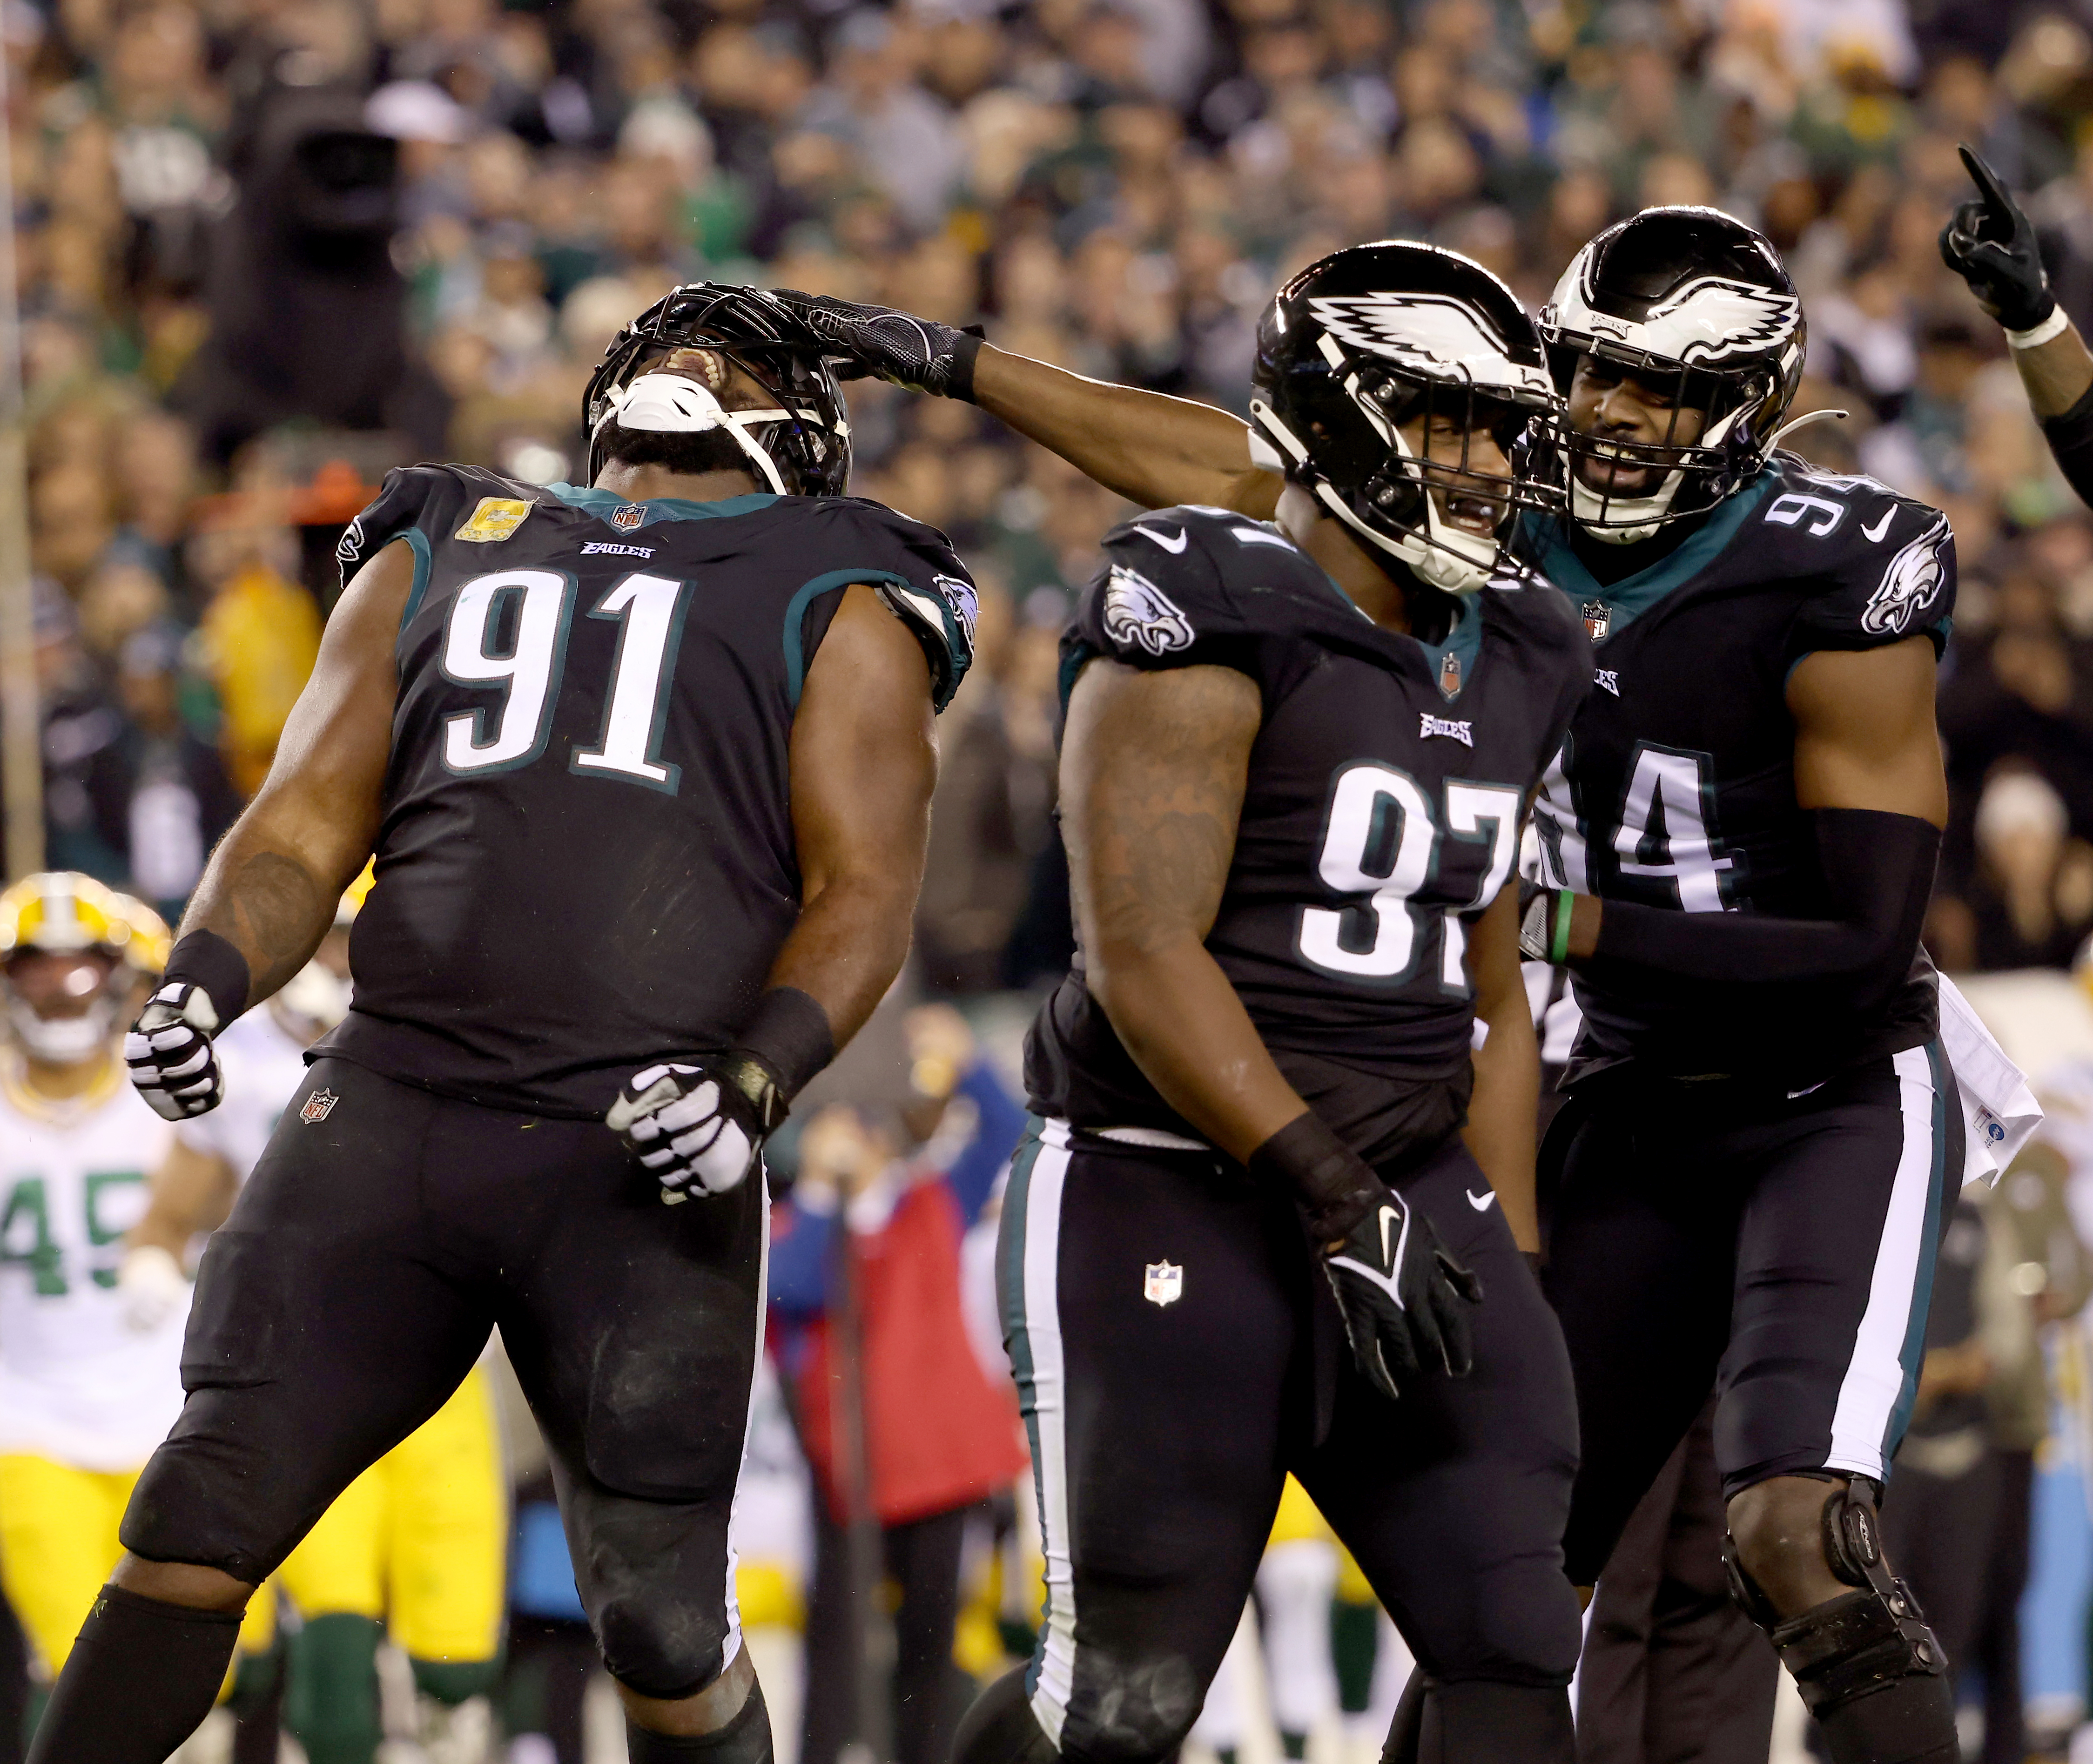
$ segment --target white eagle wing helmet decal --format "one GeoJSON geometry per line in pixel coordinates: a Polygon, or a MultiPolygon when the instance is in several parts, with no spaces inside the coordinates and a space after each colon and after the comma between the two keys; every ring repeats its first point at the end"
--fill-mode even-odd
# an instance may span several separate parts
{"type": "Polygon", "coordinates": [[[1600,254],[1588,245],[1562,277],[1543,314],[1543,323],[1571,336],[1584,336],[1693,366],[1718,368],[1730,358],[1771,353],[1796,338],[1803,311],[1799,300],[1791,294],[1714,275],[1692,278],[1653,306],[1639,322],[1597,310],[1590,302],[1589,278],[1595,273],[1600,254]]]}
{"type": "Polygon", "coordinates": [[[1338,342],[1389,359],[1425,378],[1458,380],[1482,388],[1549,397],[1554,388],[1544,367],[1512,360],[1507,343],[1486,314],[1467,301],[1442,294],[1376,292],[1360,295],[1312,297],[1307,303],[1310,312],[1338,342]]]}
{"type": "Polygon", "coordinates": [[[1863,631],[1873,635],[1902,635],[1911,628],[1913,620],[1935,601],[1940,590],[1944,572],[1941,553],[1950,531],[1946,517],[1943,515],[1895,555],[1864,609],[1861,621],[1863,631]]]}
{"type": "Polygon", "coordinates": [[[1138,648],[1157,657],[1191,647],[1195,634],[1188,617],[1162,590],[1138,571],[1116,563],[1110,569],[1103,605],[1103,624],[1107,636],[1120,648],[1138,648]]]}

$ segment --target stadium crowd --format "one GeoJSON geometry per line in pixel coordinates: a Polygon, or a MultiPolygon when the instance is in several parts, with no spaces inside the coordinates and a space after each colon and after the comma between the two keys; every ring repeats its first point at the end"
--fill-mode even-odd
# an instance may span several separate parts
{"type": "MultiPolygon", "coordinates": [[[[886,8],[788,0],[0,0],[22,329],[49,868],[84,870],[177,916],[211,845],[262,778],[332,603],[335,540],[388,466],[427,457],[474,462],[538,483],[580,476],[580,389],[618,327],[680,280],[754,281],[895,304],[1080,371],[1243,408],[1258,313],[1289,271],[1343,244],[1389,235],[1435,240],[1483,261],[1536,308],[1575,248],[1609,222],[1649,203],[1713,203],[1761,227],[1784,254],[1807,301],[1809,375],[1795,410],[1841,409],[1793,444],[1831,469],[1866,472],[1951,513],[1963,574],[1939,704],[1954,804],[1928,946],[1955,973],[2067,968],[2093,931],[2093,521],[2055,471],[1998,333],[1939,258],[1935,236],[1968,186],[1955,145],[1974,143],[2030,203],[2065,308],[2093,332],[2093,31],[2074,8],[1957,0],[925,0],[886,8]]],[[[949,532],[981,583],[978,661],[947,722],[914,985],[963,1006],[999,1055],[1023,1012],[1002,999],[1060,973],[1068,951],[1067,878],[1052,824],[1058,636],[1120,507],[1110,495],[968,409],[865,380],[851,388],[857,490],[949,532]]],[[[942,1196],[919,1229],[951,1246],[953,1327],[977,1301],[980,1131],[1014,1140],[1007,1083],[973,1080],[973,1044],[947,1015],[873,1034],[853,1094],[894,1103],[847,1147],[832,1120],[792,1232],[821,1233],[840,1207],[869,1240],[895,1231],[930,1174],[942,1196]]],[[[2030,1454],[2043,1427],[2034,1334],[1974,1314],[1930,1376],[1950,1404],[2000,1385],[1990,1449],[2030,1454]]],[[[1011,1480],[1009,1437],[924,1506],[884,1515],[887,1568],[949,1630],[964,1509],[1011,1480]]],[[[812,1252],[780,1301],[787,1385],[819,1352],[830,1294],[812,1252]]],[[[566,1595],[526,1548],[517,1557],[520,1636],[559,1638],[566,1595]]],[[[961,1636],[986,1671],[1025,1602],[998,1586],[961,1636]]],[[[1989,1299],[2052,1324],[2065,1307],[2015,1285],[2008,1259],[1989,1299]]],[[[1927,1437],[1986,1423],[1965,1401],[1927,1437]]],[[[827,1595],[782,1590],[776,1614],[827,1595]]]]}

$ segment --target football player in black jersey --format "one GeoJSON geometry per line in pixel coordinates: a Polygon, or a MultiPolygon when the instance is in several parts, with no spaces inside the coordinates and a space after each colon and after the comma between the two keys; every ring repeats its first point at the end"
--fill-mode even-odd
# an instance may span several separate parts
{"type": "Polygon", "coordinates": [[[1302,271],[1279,293],[1259,333],[1259,433],[1289,466],[1271,524],[1211,507],[1174,506],[1116,527],[1063,646],[1067,709],[1060,798],[1077,921],[1079,961],[1040,1013],[1027,1049],[1034,1129],[1014,1164],[999,1251],[1004,1320],[1031,1437],[1048,1566],[1048,1612],[1034,1662],[984,1694],[955,1748],[960,1764],[1055,1758],[1140,1764],[1175,1753],[1236,1627],[1287,1471],[1296,1474],[1354,1556],[1432,1676],[1410,1712],[1428,1757],[1484,1764],[1568,1761],[1578,1608],[1558,1554],[1575,1450],[1573,1402],[1556,1325],[1520,1250],[1537,1248],[1532,1189],[1536,1056],[1518,962],[1513,868],[1525,804],[1588,683],[1587,644],[1569,606],[1544,584],[1503,569],[1501,540],[1538,492],[1522,471],[1530,431],[1556,405],[1537,337],[1508,289],[1468,259],[1419,245],[1343,251],[1302,271]]]}
{"type": "Polygon", "coordinates": [[[297,973],[332,921],[335,900],[375,851],[377,878],[353,932],[354,1008],[312,1053],[310,1077],[202,1261],[184,1363],[188,1404],[143,1476],[123,1528],[124,1558],[56,1686],[30,1756],[43,1764],[160,1764],[210,1708],[248,1598],[349,1480],[441,1405],[498,1326],[548,1444],[583,1602],[625,1704],[634,1759],[766,1764],[769,1723],[737,1627],[727,1536],[763,1315],[766,1203],[759,1151],[796,1091],[854,1033],[898,972],[908,944],[936,765],[933,721],[968,664],[973,593],[939,534],[843,492],[850,456],[842,401],[827,371],[779,348],[779,315],[763,298],[699,284],[676,290],[620,335],[587,392],[592,486],[539,488],[456,466],[396,470],[343,541],[345,587],[264,788],[215,852],[167,973],[128,1047],[135,1083],[171,1119],[207,1110],[219,1095],[211,1034],[297,973]]]}
{"type": "MultiPolygon", "coordinates": [[[[1823,473],[1775,447],[1804,356],[1801,305],[1774,252],[1752,230],[1711,209],[1652,209],[1609,231],[1578,254],[1542,322],[1566,405],[1559,457],[1566,509],[1525,521],[1543,569],[1584,618],[1596,677],[1537,808],[1552,882],[1528,910],[1532,953],[1574,966],[1587,1020],[1549,1154],[1562,1190],[1548,1277],[1577,1368],[1583,1458],[1566,1546],[1571,1575],[1589,1584],[1636,1502],[1714,1387],[1738,1595],[1782,1651],[1840,1764],[1952,1757],[1952,1701],[1939,1648],[1875,1544],[1874,1503],[1913,1402],[1935,1248],[1962,1166],[1963,1111],[1939,1036],[1935,977],[1918,944],[1947,804],[1932,701],[1956,585],[1952,539],[1944,516],[1866,478],[1823,473]]],[[[905,315],[788,296],[809,332],[886,378],[974,401],[1141,504],[1197,501],[1262,516],[1275,507],[1284,462],[1261,431],[1207,408],[1086,380],[905,315]]]]}

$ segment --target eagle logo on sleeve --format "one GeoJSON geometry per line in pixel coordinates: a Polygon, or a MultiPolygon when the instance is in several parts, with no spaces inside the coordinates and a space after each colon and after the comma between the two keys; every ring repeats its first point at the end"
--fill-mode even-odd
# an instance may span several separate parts
{"type": "Polygon", "coordinates": [[[1121,649],[1138,647],[1155,657],[1190,648],[1194,639],[1194,630],[1185,613],[1155,584],[1133,569],[1116,563],[1111,567],[1103,598],[1103,623],[1106,635],[1121,649]]]}
{"type": "Polygon", "coordinates": [[[1944,577],[1941,552],[1948,535],[1948,523],[1943,515],[1894,556],[1861,613],[1861,630],[1872,635],[1902,635],[1912,628],[1916,618],[1937,599],[1944,577]]]}

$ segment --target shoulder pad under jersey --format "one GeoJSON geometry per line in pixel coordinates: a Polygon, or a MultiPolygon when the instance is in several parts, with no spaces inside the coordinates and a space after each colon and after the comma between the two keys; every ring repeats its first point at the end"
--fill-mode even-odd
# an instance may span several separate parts
{"type": "Polygon", "coordinates": [[[1818,471],[1788,454],[1775,456],[1779,476],[1761,519],[1765,525],[1791,531],[1781,548],[1783,568],[1811,586],[1791,634],[1790,648],[1798,656],[1814,649],[1857,650],[1883,646],[1922,632],[1930,636],[1938,652],[1945,644],[1956,597],[1956,561],[1953,535],[1946,514],[1869,476],[1818,471]]]}
{"type": "Polygon", "coordinates": [[[800,498],[795,517],[806,520],[809,562],[824,565],[809,580],[827,587],[860,582],[872,586],[921,644],[932,668],[934,709],[943,711],[972,665],[978,598],[973,580],[943,532],[874,501],[856,497],[800,498]]]}
{"type": "Polygon", "coordinates": [[[449,537],[465,541],[505,540],[548,498],[537,487],[507,479],[479,467],[424,462],[388,471],[378,498],[352,520],[336,547],[336,558],[344,587],[359,568],[388,544],[404,538],[417,546],[426,564],[431,546],[449,537]]]}

